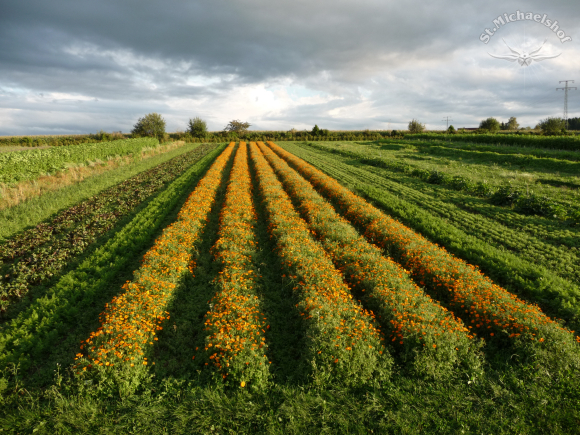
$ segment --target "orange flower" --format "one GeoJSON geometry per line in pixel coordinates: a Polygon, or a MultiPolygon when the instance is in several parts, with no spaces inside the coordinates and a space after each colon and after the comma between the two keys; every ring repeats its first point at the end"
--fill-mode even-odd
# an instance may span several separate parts
{"type": "MultiPolygon", "coordinates": [[[[179,213],[177,221],[165,229],[163,233],[155,242],[152,248],[144,255],[141,266],[134,280],[123,285],[124,292],[107,304],[105,310],[100,316],[101,326],[84,341],[82,346],[92,344],[84,361],[78,364],[86,364],[104,354],[110,353],[122,362],[127,362],[128,358],[141,357],[144,352],[143,344],[153,344],[152,338],[162,321],[170,318],[165,309],[177,284],[191,261],[193,245],[200,235],[215,198],[222,174],[233,151],[234,143],[230,144],[215,161],[190,196],[179,213]],[[123,353],[118,351],[118,347],[123,347],[123,353]]],[[[107,366],[114,365],[107,362],[107,366]]]]}

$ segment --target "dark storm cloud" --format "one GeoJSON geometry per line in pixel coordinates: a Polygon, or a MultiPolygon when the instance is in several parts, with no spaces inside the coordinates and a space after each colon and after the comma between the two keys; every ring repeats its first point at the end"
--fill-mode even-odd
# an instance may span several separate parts
{"type": "MultiPolygon", "coordinates": [[[[567,33],[580,40],[580,3],[563,0],[549,3],[540,0],[471,2],[444,0],[435,2],[415,1],[307,1],[301,0],[270,2],[251,0],[98,1],[35,0],[4,2],[0,8],[0,135],[55,125],[64,130],[94,129],[96,116],[107,126],[127,131],[137,116],[150,111],[164,111],[171,116],[170,129],[185,123],[187,115],[180,115],[188,101],[201,103],[194,110],[207,116],[211,128],[220,128],[228,122],[218,115],[232,94],[239,97],[248,86],[301,86],[322,94],[323,102],[289,105],[286,111],[266,110],[253,125],[276,125],[309,124],[318,116],[330,128],[358,128],[369,124],[386,127],[388,118],[407,119],[414,112],[430,119],[438,118],[440,112],[461,114],[470,123],[483,113],[508,113],[512,104],[526,104],[517,88],[495,76],[465,74],[479,68],[481,55],[488,56],[479,36],[499,14],[518,10],[549,14],[558,20],[567,33]],[[365,106],[364,117],[338,115],[337,108],[365,106]],[[69,117],[69,122],[55,122],[51,113],[69,117]],[[48,102],[37,95],[41,93],[58,95],[48,102]],[[172,104],[182,98],[184,104],[172,104]]],[[[547,93],[531,91],[528,96],[540,99],[526,109],[531,116],[553,102],[547,93]]],[[[501,29],[490,47],[509,31],[501,29]]],[[[506,68],[499,60],[492,66],[506,68]]]]}

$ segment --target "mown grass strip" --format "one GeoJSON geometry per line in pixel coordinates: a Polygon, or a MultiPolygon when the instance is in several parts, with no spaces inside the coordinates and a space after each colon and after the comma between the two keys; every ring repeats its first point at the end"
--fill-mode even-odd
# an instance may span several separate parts
{"type": "Polygon", "coordinates": [[[149,197],[160,190],[186,170],[189,166],[215,147],[206,145],[135,176],[116,185],[85,201],[59,213],[56,217],[16,236],[0,246],[0,319],[5,314],[9,306],[16,302],[28,293],[32,287],[45,283],[56,275],[73,259],[85,251],[99,237],[111,229],[122,217],[127,215],[149,197]]]}
{"type": "Polygon", "coordinates": [[[167,228],[144,257],[141,268],[135,272],[135,279],[123,286],[124,292],[109,303],[100,317],[101,326],[87,338],[81,346],[87,354],[79,353],[76,369],[85,371],[97,366],[111,366],[129,364],[148,365],[145,349],[152,345],[156,331],[161,329],[163,321],[169,318],[169,314],[165,310],[175,288],[183,275],[188,269],[192,271],[196,264],[191,263],[192,255],[191,251],[204,226],[214,201],[216,192],[220,184],[221,176],[234,149],[233,141],[216,160],[191,194],[178,215],[178,220],[167,228]]]}
{"type": "Polygon", "coordinates": [[[445,304],[467,323],[472,331],[487,339],[511,339],[521,337],[521,340],[510,340],[514,344],[533,353],[537,350],[546,364],[554,365],[578,365],[578,348],[573,335],[548,317],[537,306],[527,304],[492,282],[476,268],[453,256],[446,251],[383,213],[326,175],[269,141],[270,147],[308,180],[319,192],[332,199],[346,217],[358,227],[365,229],[365,237],[385,250],[406,269],[410,271],[415,281],[426,287],[434,298],[445,304]],[[527,346],[534,341],[534,346],[527,346]]]}
{"type": "Polygon", "coordinates": [[[474,353],[474,347],[464,323],[433,300],[416,285],[401,266],[384,256],[380,250],[366,241],[346,220],[338,215],[329,203],[320,196],[309,183],[268,148],[258,141],[260,149],[280,179],[290,197],[296,200],[298,208],[332,259],[335,266],[342,271],[349,285],[357,292],[365,307],[372,309],[389,334],[388,339],[399,354],[403,364],[410,364],[417,374],[439,378],[451,375],[456,367],[462,364],[468,368],[476,368],[482,364],[474,353]]]}
{"type": "Polygon", "coordinates": [[[210,302],[210,308],[203,321],[208,334],[205,341],[204,356],[208,365],[216,369],[218,380],[222,380],[225,385],[239,387],[266,387],[269,377],[269,361],[266,355],[267,347],[265,336],[267,325],[256,290],[258,275],[258,269],[253,260],[257,252],[257,237],[255,228],[257,217],[253,204],[251,189],[252,185],[249,171],[247,147],[246,142],[240,142],[231,172],[224,205],[220,217],[220,227],[217,241],[211,249],[216,262],[223,266],[214,282],[218,290],[210,302]]]}
{"type": "Polygon", "coordinates": [[[82,313],[92,307],[101,292],[106,292],[110,282],[129,262],[136,253],[140,252],[151,243],[151,237],[160,227],[165,218],[179,202],[184,193],[223,149],[219,148],[205,156],[170,185],[154,199],[111,239],[84,260],[77,268],[63,276],[43,297],[37,299],[15,318],[0,326],[0,371],[11,364],[19,364],[22,371],[30,369],[57,345],[77,323],[82,313]]]}
{"type": "Polygon", "coordinates": [[[258,179],[261,195],[267,211],[271,236],[276,240],[278,252],[282,259],[285,274],[294,284],[294,291],[299,294],[300,300],[297,306],[307,325],[307,360],[315,384],[323,385],[332,380],[348,385],[360,385],[389,378],[393,361],[383,345],[383,337],[372,313],[367,312],[354,302],[347,286],[320,244],[313,239],[306,223],[294,209],[291,201],[269,165],[259,151],[255,143],[250,142],[251,159],[258,179]]]}
{"type": "MultiPolygon", "coordinates": [[[[543,195],[527,194],[520,188],[513,187],[509,184],[494,186],[482,181],[477,182],[467,177],[460,175],[452,176],[443,170],[437,169],[426,169],[401,161],[376,157],[371,157],[362,153],[334,148],[312,143],[307,145],[315,149],[354,158],[366,165],[387,169],[391,171],[402,173],[421,180],[426,183],[444,186],[449,189],[463,192],[469,195],[485,198],[495,205],[513,207],[513,211],[526,215],[539,215],[550,219],[567,220],[572,223],[580,221],[580,210],[576,204],[563,201],[543,195]]],[[[578,163],[563,162],[569,166],[578,166],[578,163]]]]}

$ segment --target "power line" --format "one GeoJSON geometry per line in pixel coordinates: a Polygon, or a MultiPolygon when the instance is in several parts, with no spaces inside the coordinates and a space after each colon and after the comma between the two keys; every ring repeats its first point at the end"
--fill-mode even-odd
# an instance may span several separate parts
{"type": "Polygon", "coordinates": [[[441,121],[446,121],[447,123],[447,130],[449,127],[449,121],[453,121],[448,115],[446,118],[441,121]]]}
{"type": "Polygon", "coordinates": [[[574,83],[574,80],[564,80],[566,81],[561,81],[558,83],[565,83],[565,87],[563,88],[557,88],[557,90],[564,90],[565,92],[564,107],[564,118],[566,125],[566,129],[568,129],[568,90],[572,89],[573,90],[577,90],[577,88],[575,87],[570,87],[568,86],[568,82],[570,82],[574,83]]]}

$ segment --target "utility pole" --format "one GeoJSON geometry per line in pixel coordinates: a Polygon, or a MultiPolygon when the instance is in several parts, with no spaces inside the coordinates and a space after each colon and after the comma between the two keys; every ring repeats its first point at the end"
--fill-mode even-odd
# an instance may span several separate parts
{"type": "Polygon", "coordinates": [[[566,81],[561,81],[558,83],[565,83],[565,87],[563,88],[557,88],[557,90],[564,90],[565,92],[564,107],[564,118],[566,125],[566,129],[568,129],[568,90],[572,89],[573,90],[577,90],[577,88],[575,87],[570,87],[568,86],[568,82],[570,82],[574,83],[574,80],[564,80],[566,81]]]}
{"type": "Polygon", "coordinates": [[[449,127],[449,121],[453,121],[448,115],[446,118],[441,121],[446,121],[447,125],[447,130],[449,127]]]}

